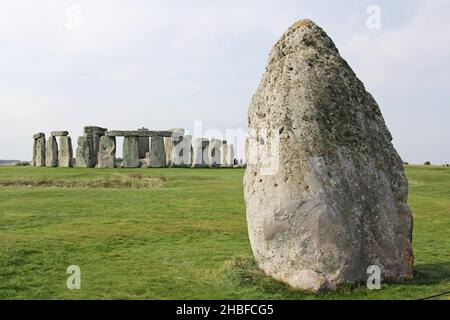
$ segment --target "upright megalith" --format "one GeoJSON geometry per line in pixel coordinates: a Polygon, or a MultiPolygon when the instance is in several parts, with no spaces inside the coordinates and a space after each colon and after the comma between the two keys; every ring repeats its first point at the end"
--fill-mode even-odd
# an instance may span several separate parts
{"type": "Polygon", "coordinates": [[[205,138],[195,138],[193,145],[192,143],[193,150],[192,159],[192,167],[208,167],[209,165],[209,140],[205,138]]]}
{"type": "Polygon", "coordinates": [[[79,167],[89,168],[94,167],[93,157],[94,151],[93,145],[93,141],[90,137],[84,136],[80,136],[78,139],[77,143],[76,156],[76,166],[79,167]]]}
{"type": "Polygon", "coordinates": [[[147,154],[147,166],[150,167],[154,167],[156,168],[161,167],[165,167],[167,166],[166,161],[166,157],[164,141],[164,137],[156,136],[151,138],[150,149],[150,150],[147,154]]]}
{"type": "Polygon", "coordinates": [[[33,156],[32,165],[38,167],[45,167],[46,165],[46,141],[45,134],[43,133],[38,133],[34,135],[33,136],[34,141],[33,150],[33,156]]]}
{"type": "Polygon", "coordinates": [[[58,144],[56,139],[54,135],[51,135],[48,140],[47,142],[46,151],[46,166],[49,167],[58,167],[58,144]]]}
{"type": "Polygon", "coordinates": [[[171,132],[171,136],[167,137],[164,138],[165,149],[166,155],[166,162],[168,166],[172,166],[172,151],[174,144],[179,142],[183,137],[185,133],[185,130],[181,128],[174,128],[169,130],[171,132]]]}
{"type": "MultiPolygon", "coordinates": [[[[148,136],[140,136],[138,140],[139,158],[142,159],[146,158],[146,154],[150,151],[150,140],[148,136]]],[[[149,131],[149,129],[145,128],[141,128],[137,130],[145,133],[149,131]]]]}
{"type": "Polygon", "coordinates": [[[125,136],[123,142],[123,167],[126,168],[137,168],[140,166],[139,149],[139,137],[137,136],[125,136]]]}
{"type": "Polygon", "coordinates": [[[114,137],[107,136],[103,136],[100,138],[99,145],[99,150],[97,166],[99,168],[113,168],[115,167],[116,145],[116,138],[114,137]]]}
{"type": "Polygon", "coordinates": [[[191,166],[192,162],[192,136],[188,135],[180,137],[176,140],[173,141],[172,152],[172,158],[171,162],[173,167],[186,167],[191,166]]]}
{"type": "Polygon", "coordinates": [[[220,167],[222,163],[221,151],[223,143],[223,141],[222,140],[214,138],[210,140],[209,151],[209,166],[212,167],[220,167]]]}
{"type": "Polygon", "coordinates": [[[59,139],[59,146],[58,159],[59,167],[73,167],[73,149],[72,144],[71,137],[67,136],[60,136],[59,139]]]}
{"type": "Polygon", "coordinates": [[[247,167],[244,179],[244,186],[249,236],[255,258],[259,266],[268,274],[297,288],[316,290],[335,288],[339,284],[359,282],[367,279],[367,268],[372,265],[380,267],[382,279],[404,280],[413,277],[413,256],[411,243],[412,227],[412,215],[407,203],[408,188],[401,160],[391,142],[392,138],[385,124],[378,105],[339,53],[333,42],[322,29],[309,20],[302,20],[291,26],[275,45],[270,54],[267,67],[249,109],[249,130],[252,135],[247,143],[247,167]]]}
{"type": "Polygon", "coordinates": [[[234,156],[235,156],[234,152],[234,148],[233,144],[226,144],[225,149],[225,157],[223,157],[223,164],[226,166],[233,166],[234,164],[234,156]]]}
{"type": "Polygon", "coordinates": [[[105,135],[106,129],[101,127],[95,126],[85,126],[83,129],[83,136],[79,137],[77,142],[76,157],[76,167],[95,167],[98,161],[99,152],[100,146],[100,138],[105,135]]]}

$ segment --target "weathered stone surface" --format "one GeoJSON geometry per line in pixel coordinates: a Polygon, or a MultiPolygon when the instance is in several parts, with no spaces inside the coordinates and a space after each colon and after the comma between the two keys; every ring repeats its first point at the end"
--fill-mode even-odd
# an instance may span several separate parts
{"type": "Polygon", "coordinates": [[[67,136],[62,136],[60,137],[59,138],[59,147],[60,147],[58,155],[58,159],[59,167],[73,167],[73,153],[71,137],[67,136]]]}
{"type": "MultiPolygon", "coordinates": [[[[274,148],[278,145],[279,166],[268,175],[262,174],[264,166],[259,156],[254,156],[258,146],[254,143],[247,143],[248,162],[244,182],[249,237],[257,263],[266,273],[295,287],[314,290],[333,288],[340,284],[367,280],[367,266],[378,265],[381,269],[383,279],[407,280],[413,276],[413,256],[411,243],[412,227],[412,215],[407,203],[408,188],[401,160],[391,142],[391,137],[376,102],[340,55],[331,40],[324,31],[309,20],[302,20],[292,25],[271,50],[267,68],[249,109],[249,129],[255,131],[257,137],[266,130],[268,136],[256,139],[260,147],[274,148]],[[279,145],[276,137],[279,133],[279,145]]],[[[273,158],[272,164],[278,162],[273,158]]]]}
{"type": "Polygon", "coordinates": [[[185,130],[181,128],[176,128],[172,129],[169,129],[170,134],[168,137],[164,137],[165,150],[166,154],[166,162],[168,166],[172,166],[172,151],[174,144],[174,140],[176,144],[177,143],[182,140],[185,132],[185,130]]]}
{"type": "Polygon", "coordinates": [[[151,147],[149,152],[148,153],[147,166],[150,167],[165,167],[167,166],[166,161],[166,157],[164,139],[165,138],[158,136],[151,138],[151,147]]]}
{"type": "Polygon", "coordinates": [[[204,138],[196,138],[193,144],[193,150],[192,159],[193,157],[192,166],[195,167],[208,167],[209,165],[209,140],[204,138]]]}
{"type": "Polygon", "coordinates": [[[233,144],[227,144],[225,148],[226,150],[226,155],[225,155],[223,164],[227,166],[232,166],[235,164],[234,161],[234,148],[233,144]]]}
{"type": "Polygon", "coordinates": [[[186,135],[182,137],[180,137],[178,141],[176,140],[172,141],[173,144],[172,149],[172,158],[171,165],[175,167],[183,167],[190,166],[192,162],[192,138],[190,135],[186,135]]]}
{"type": "Polygon", "coordinates": [[[228,153],[228,145],[226,140],[223,140],[222,143],[220,150],[221,161],[220,162],[221,167],[228,167],[230,164],[227,163],[228,153]]]}
{"type": "Polygon", "coordinates": [[[55,136],[50,136],[47,142],[46,151],[46,166],[49,167],[57,167],[58,165],[58,144],[56,139],[55,136]]]}
{"type": "Polygon", "coordinates": [[[140,162],[138,146],[138,137],[136,136],[126,136],[124,137],[123,146],[123,167],[126,168],[136,168],[140,166],[140,162]]]}
{"type": "Polygon", "coordinates": [[[212,167],[219,167],[221,164],[222,159],[221,154],[221,152],[223,141],[219,139],[212,139],[210,140],[209,151],[209,165],[212,167]]]}
{"type": "Polygon", "coordinates": [[[116,137],[102,136],[100,139],[100,145],[99,150],[97,167],[100,168],[114,168],[115,166],[116,144],[116,137]]]}
{"type": "Polygon", "coordinates": [[[93,147],[93,142],[92,137],[82,136],[81,135],[78,139],[77,143],[76,156],[76,166],[79,167],[89,168],[90,167],[94,167],[95,165],[92,160],[94,156],[92,155],[94,154],[93,147]]]}
{"type": "Polygon", "coordinates": [[[95,167],[98,161],[98,158],[100,146],[100,138],[105,135],[105,134],[107,130],[108,129],[100,127],[96,126],[87,126],[83,128],[84,134],[89,140],[89,144],[91,149],[90,152],[90,161],[89,161],[92,167],[95,167]]]}
{"type": "Polygon", "coordinates": [[[148,130],[144,131],[138,130],[127,130],[129,131],[123,130],[110,130],[112,131],[108,131],[104,134],[107,136],[111,136],[120,137],[118,136],[125,137],[151,137],[156,136],[158,135],[158,131],[148,130]]]}
{"type": "Polygon", "coordinates": [[[33,135],[33,139],[35,139],[35,140],[39,138],[45,138],[45,133],[39,132],[41,133],[37,133],[33,135]]]}
{"type": "MultiPolygon", "coordinates": [[[[142,159],[146,158],[146,154],[150,151],[150,141],[149,137],[147,137],[143,136],[145,137],[140,137],[138,138],[139,150],[139,158],[142,159]]],[[[149,131],[149,130],[145,128],[141,128],[137,130],[145,132],[149,131]]]]}
{"type": "Polygon", "coordinates": [[[34,138],[34,145],[33,149],[34,153],[32,164],[37,167],[42,167],[46,166],[46,143],[45,134],[43,133],[38,133],[33,136],[34,138]]]}
{"type": "Polygon", "coordinates": [[[63,136],[68,136],[69,134],[69,132],[67,131],[52,131],[51,134],[52,137],[63,136]]]}

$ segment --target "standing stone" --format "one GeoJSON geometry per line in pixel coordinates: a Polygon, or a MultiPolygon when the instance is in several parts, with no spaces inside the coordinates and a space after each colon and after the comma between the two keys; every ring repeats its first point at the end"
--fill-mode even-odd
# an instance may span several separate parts
{"type": "Polygon", "coordinates": [[[70,137],[68,136],[60,136],[59,139],[59,146],[60,148],[58,156],[58,162],[60,167],[73,167],[73,155],[72,142],[70,137]]]}
{"type": "Polygon", "coordinates": [[[268,274],[297,288],[316,290],[332,289],[341,284],[366,281],[368,266],[379,265],[383,280],[402,280],[413,278],[412,215],[407,203],[408,187],[401,160],[391,142],[391,137],[376,102],[340,55],[333,42],[322,29],[309,20],[303,20],[292,25],[276,44],[270,53],[268,65],[249,109],[249,129],[253,137],[247,143],[247,166],[244,181],[249,236],[255,258],[260,268],[268,274]],[[262,163],[259,149],[274,150],[270,165],[262,163]]]}
{"type": "Polygon", "coordinates": [[[192,167],[208,167],[209,165],[209,140],[204,138],[196,138],[194,144],[193,142],[192,159],[193,157],[192,163],[192,167]]]}
{"type": "Polygon", "coordinates": [[[138,168],[140,165],[139,151],[138,147],[139,143],[138,139],[140,139],[136,136],[126,136],[128,137],[124,137],[123,146],[123,167],[126,168],[138,168]]]}
{"type": "Polygon", "coordinates": [[[182,137],[177,141],[173,141],[172,152],[172,166],[177,167],[184,167],[191,166],[192,162],[192,138],[190,135],[186,135],[182,137]]]}
{"type": "MultiPolygon", "coordinates": [[[[150,141],[149,137],[148,137],[142,136],[144,137],[139,137],[138,141],[139,147],[139,158],[142,159],[146,158],[146,154],[150,151],[150,141]]],[[[145,128],[140,128],[142,129],[138,129],[138,131],[149,131],[149,130],[145,128]]]]}
{"type": "Polygon", "coordinates": [[[100,138],[99,145],[99,151],[97,167],[100,168],[115,168],[116,145],[116,138],[114,137],[107,136],[103,136],[100,138]]]}
{"type": "Polygon", "coordinates": [[[232,166],[235,164],[234,161],[234,148],[233,144],[227,144],[226,147],[226,156],[224,160],[226,162],[224,162],[226,166],[232,166]]]}
{"type": "Polygon", "coordinates": [[[174,145],[174,141],[176,143],[182,140],[183,136],[184,136],[185,130],[181,128],[176,128],[168,130],[173,133],[171,137],[165,137],[164,140],[166,156],[166,162],[168,166],[172,166],[172,149],[174,145]]]}
{"type": "Polygon", "coordinates": [[[78,139],[77,143],[78,145],[76,151],[76,166],[79,167],[89,168],[94,167],[93,161],[92,160],[94,151],[93,148],[93,141],[90,137],[84,136],[80,136],[78,139]]]}
{"type": "Polygon", "coordinates": [[[148,155],[147,163],[148,167],[153,167],[157,168],[160,167],[166,167],[166,158],[165,147],[164,138],[162,137],[156,136],[151,138],[151,145],[150,152],[147,153],[148,155]]]}
{"type": "Polygon", "coordinates": [[[46,151],[46,166],[49,167],[57,167],[58,165],[58,144],[56,139],[54,135],[50,136],[47,142],[46,151]]]}
{"type": "Polygon", "coordinates": [[[90,152],[89,150],[90,156],[90,161],[85,162],[89,162],[91,167],[95,167],[97,163],[100,145],[100,138],[105,135],[106,130],[108,129],[96,126],[87,126],[83,129],[84,133],[84,137],[85,135],[89,140],[89,148],[91,148],[90,152]]]}
{"type": "Polygon", "coordinates": [[[34,140],[33,155],[33,165],[37,167],[45,167],[46,165],[46,143],[45,134],[43,133],[38,133],[33,136],[34,140]]]}
{"type": "Polygon", "coordinates": [[[222,143],[220,150],[220,154],[221,158],[220,165],[222,167],[226,167],[230,165],[228,163],[227,165],[228,149],[228,145],[226,140],[223,140],[222,143]]]}
{"type": "Polygon", "coordinates": [[[223,143],[223,141],[219,139],[212,139],[210,140],[209,151],[209,165],[212,167],[220,167],[222,159],[221,154],[221,150],[223,143]]]}

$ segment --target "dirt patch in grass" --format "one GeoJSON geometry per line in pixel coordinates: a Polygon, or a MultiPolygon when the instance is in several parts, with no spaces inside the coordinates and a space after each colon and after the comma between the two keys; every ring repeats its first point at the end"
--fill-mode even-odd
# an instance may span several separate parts
{"type": "Polygon", "coordinates": [[[136,189],[159,188],[165,186],[166,180],[164,177],[146,177],[142,175],[134,174],[129,175],[121,174],[116,174],[116,175],[101,177],[78,179],[72,179],[53,177],[31,177],[9,178],[4,178],[0,179],[0,187],[37,187],[60,188],[104,188],[127,189],[136,189]]]}

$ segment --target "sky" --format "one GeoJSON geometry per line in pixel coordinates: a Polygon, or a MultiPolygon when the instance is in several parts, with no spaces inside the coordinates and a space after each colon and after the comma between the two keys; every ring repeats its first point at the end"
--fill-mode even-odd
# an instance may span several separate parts
{"type": "MultiPolygon", "coordinates": [[[[377,101],[394,138],[393,143],[405,162],[420,163],[427,161],[438,164],[450,161],[450,0],[345,1],[287,0],[268,1],[262,0],[193,1],[83,0],[18,0],[0,2],[0,159],[30,160],[32,156],[32,135],[37,132],[49,133],[54,130],[68,130],[73,140],[75,151],[77,138],[85,125],[96,125],[112,129],[134,129],[145,127],[152,129],[185,128],[192,132],[199,120],[206,136],[213,130],[246,130],[248,106],[264,71],[270,49],[291,24],[300,19],[309,18],[323,28],[334,41],[340,52],[377,101]]],[[[238,145],[238,157],[242,155],[242,146],[238,145]]]]}

